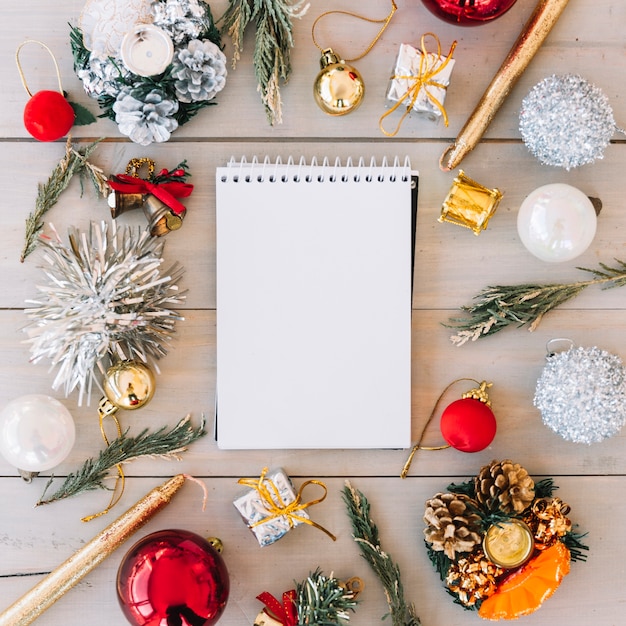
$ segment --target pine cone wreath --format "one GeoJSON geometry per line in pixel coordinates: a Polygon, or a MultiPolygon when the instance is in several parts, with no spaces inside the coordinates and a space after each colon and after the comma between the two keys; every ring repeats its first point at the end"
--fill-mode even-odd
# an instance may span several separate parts
{"type": "Polygon", "coordinates": [[[471,552],[475,546],[482,541],[479,529],[480,517],[475,511],[477,504],[465,494],[439,493],[432,498],[426,501],[424,520],[428,526],[424,529],[425,540],[434,551],[444,552],[452,561],[457,553],[471,552]]]}
{"type": "Polygon", "coordinates": [[[509,514],[520,514],[532,503],[535,496],[534,481],[522,466],[509,460],[499,461],[494,460],[488,465],[483,467],[475,479],[476,500],[490,510],[499,509],[503,512],[509,514]]]}

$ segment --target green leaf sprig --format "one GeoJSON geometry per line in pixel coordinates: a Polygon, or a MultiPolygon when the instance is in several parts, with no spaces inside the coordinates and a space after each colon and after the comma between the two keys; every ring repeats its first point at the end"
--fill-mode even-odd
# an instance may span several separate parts
{"type": "Polygon", "coordinates": [[[99,489],[110,490],[105,481],[110,475],[110,470],[118,465],[143,457],[179,458],[179,454],[186,450],[187,446],[206,434],[204,418],[199,427],[193,428],[189,415],[179,421],[169,432],[166,426],[152,432],[145,429],[135,436],[129,436],[127,431],[113,441],[94,458],[87,459],[78,471],[69,474],[55,492],[47,496],[46,495],[54,480],[54,476],[48,481],[36,506],[47,504],[76,495],[81,492],[99,489]]]}
{"type": "Polygon", "coordinates": [[[304,0],[292,2],[287,0],[229,0],[229,7],[218,22],[223,22],[222,31],[228,33],[234,44],[233,69],[242,55],[244,34],[249,23],[256,22],[256,34],[253,61],[258,87],[268,120],[271,125],[282,123],[282,102],[280,94],[280,81],[287,82],[291,74],[291,49],[294,45],[292,19],[303,17],[310,5],[304,0]]]}
{"type": "Polygon", "coordinates": [[[91,163],[88,159],[102,139],[99,139],[79,149],[74,147],[69,136],[66,143],[66,151],[64,156],[55,167],[46,183],[39,184],[37,197],[35,203],[35,210],[26,218],[25,240],[20,259],[22,263],[28,255],[34,250],[37,244],[37,238],[44,226],[43,217],[58,201],[61,194],[69,185],[74,175],[78,174],[81,179],[81,185],[85,175],[90,179],[97,193],[103,197],[108,196],[109,190],[107,178],[102,169],[91,163]]]}
{"type": "Polygon", "coordinates": [[[347,480],[343,490],[343,497],[353,527],[353,536],[359,547],[363,558],[368,562],[382,584],[388,605],[393,626],[420,626],[421,622],[416,614],[413,604],[409,604],[405,601],[399,566],[394,562],[389,554],[383,551],[380,542],[378,529],[370,516],[370,505],[363,493],[353,488],[347,480]]]}
{"type": "Polygon", "coordinates": [[[592,285],[602,285],[603,290],[626,285],[626,262],[616,259],[617,267],[611,267],[601,262],[600,269],[576,268],[593,274],[594,278],[588,280],[569,283],[542,284],[528,283],[516,285],[489,286],[481,291],[474,299],[474,304],[461,307],[467,316],[450,318],[448,323],[444,325],[457,331],[451,338],[452,343],[458,346],[498,332],[510,325],[527,326],[529,331],[535,330],[545,315],[557,307],[573,298],[592,285]]]}

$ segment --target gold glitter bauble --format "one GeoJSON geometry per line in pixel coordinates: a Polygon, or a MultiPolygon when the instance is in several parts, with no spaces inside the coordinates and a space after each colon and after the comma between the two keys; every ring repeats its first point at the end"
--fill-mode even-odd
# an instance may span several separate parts
{"type": "Polygon", "coordinates": [[[108,369],[103,383],[104,391],[109,401],[118,408],[128,410],[138,409],[150,401],[154,394],[156,384],[153,373],[146,364],[136,361],[120,361],[108,369]]]}
{"type": "Polygon", "coordinates": [[[365,88],[363,80],[357,69],[340,60],[331,49],[325,49],[320,60],[321,70],[315,80],[313,89],[315,101],[322,110],[329,115],[336,116],[347,114],[355,110],[363,100],[365,88]]]}

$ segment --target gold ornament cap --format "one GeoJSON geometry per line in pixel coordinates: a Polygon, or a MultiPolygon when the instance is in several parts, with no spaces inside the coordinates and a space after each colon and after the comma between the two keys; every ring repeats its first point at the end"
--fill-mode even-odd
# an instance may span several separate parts
{"type": "Polygon", "coordinates": [[[110,367],[107,371],[103,384],[105,394],[109,401],[119,409],[132,410],[142,407],[152,399],[156,385],[154,375],[148,366],[142,362],[132,361],[121,361],[110,367]]]}
{"type": "Polygon", "coordinates": [[[328,48],[322,51],[320,62],[321,70],[316,77],[313,88],[314,96],[316,102],[322,111],[332,116],[345,115],[355,110],[361,103],[364,97],[365,87],[363,80],[358,70],[339,59],[332,49],[328,48]]]}

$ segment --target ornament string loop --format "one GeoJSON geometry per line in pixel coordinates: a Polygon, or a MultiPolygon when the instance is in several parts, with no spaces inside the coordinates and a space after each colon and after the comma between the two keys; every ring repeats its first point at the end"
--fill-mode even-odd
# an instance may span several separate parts
{"type": "Polygon", "coordinates": [[[324,527],[310,519],[297,513],[323,501],[327,495],[327,487],[323,482],[313,479],[305,481],[299,489],[293,502],[286,504],[273,480],[265,477],[269,469],[265,467],[258,479],[244,478],[239,479],[237,483],[256,490],[269,515],[250,525],[253,527],[279,517],[285,517],[292,528],[295,521],[310,525],[322,531],[336,542],[336,537],[324,527]],[[302,495],[305,488],[310,484],[319,485],[324,491],[323,495],[319,498],[303,502],[302,495]]]}
{"type": "Polygon", "coordinates": [[[550,357],[560,352],[566,351],[574,347],[574,343],[573,340],[564,337],[562,338],[551,338],[546,344],[546,348],[547,356],[550,357]]]}
{"type": "MultiPolygon", "coordinates": [[[[84,522],[88,522],[108,513],[119,501],[124,493],[125,485],[125,475],[122,464],[116,464],[117,475],[109,503],[103,510],[98,513],[87,516],[80,520],[84,522]]],[[[106,398],[102,398],[98,407],[100,432],[107,447],[111,444],[104,428],[104,418],[111,417],[115,425],[117,436],[121,438],[123,434],[120,423],[116,415],[117,407],[106,398]]]]}
{"type": "Polygon", "coordinates": [[[311,32],[313,43],[322,52],[326,49],[319,44],[315,36],[315,30],[318,23],[321,19],[327,16],[340,14],[352,17],[371,23],[382,24],[382,26],[374,38],[369,44],[363,53],[351,59],[344,59],[348,62],[353,62],[364,58],[372,49],[378,41],[386,29],[397,10],[397,6],[394,0],[391,0],[391,8],[390,12],[385,18],[379,19],[370,18],[353,12],[340,10],[332,10],[324,12],[317,17],[312,25],[311,32]]]}
{"type": "Polygon", "coordinates": [[[421,51],[419,69],[417,75],[392,75],[391,80],[408,80],[409,86],[407,90],[391,108],[382,115],[379,121],[379,128],[387,137],[393,137],[398,133],[405,118],[409,115],[422,91],[433,104],[441,113],[445,126],[449,124],[447,113],[444,106],[429,88],[438,88],[447,91],[447,85],[436,81],[435,77],[446,68],[452,58],[458,41],[454,40],[446,57],[442,56],[441,44],[439,38],[433,33],[429,32],[422,35],[420,43],[421,51]],[[389,132],[383,126],[386,117],[394,113],[408,99],[406,109],[393,131],[389,132]],[[436,55],[427,53],[426,38],[430,36],[435,40],[437,47],[436,55]]]}
{"type": "Polygon", "coordinates": [[[58,83],[59,92],[63,94],[60,72],[56,58],[50,48],[42,42],[37,40],[26,40],[19,45],[15,54],[15,59],[22,84],[24,88],[30,97],[34,97],[28,86],[26,80],[20,60],[19,55],[22,48],[27,44],[35,43],[44,48],[50,55],[54,64],[58,83]]]}
{"type": "Polygon", "coordinates": [[[258,600],[265,604],[267,612],[268,610],[271,617],[279,621],[282,626],[297,626],[298,621],[297,617],[296,600],[296,590],[290,590],[282,594],[282,603],[268,592],[263,592],[257,596],[258,600]]]}
{"type": "Polygon", "coordinates": [[[484,381],[480,382],[471,378],[458,378],[447,385],[438,397],[428,418],[421,432],[417,442],[412,448],[402,470],[401,475],[403,479],[407,476],[414,457],[418,450],[436,451],[451,448],[450,444],[435,446],[422,446],[425,434],[435,415],[441,402],[448,391],[456,384],[460,382],[467,381],[473,382],[479,386],[461,395],[463,399],[468,398],[472,398],[480,401],[490,407],[490,401],[486,390],[493,385],[484,381]]]}

